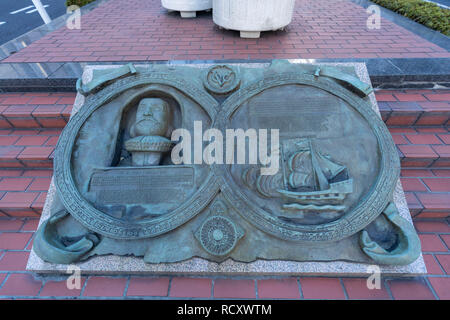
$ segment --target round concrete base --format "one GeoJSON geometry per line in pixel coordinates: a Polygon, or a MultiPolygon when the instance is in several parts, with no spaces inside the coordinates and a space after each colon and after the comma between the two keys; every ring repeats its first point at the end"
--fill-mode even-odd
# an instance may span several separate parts
{"type": "Polygon", "coordinates": [[[196,16],[196,11],[180,11],[180,16],[183,18],[195,18],[196,16]]]}
{"type": "Polygon", "coordinates": [[[256,31],[240,31],[240,37],[243,38],[259,38],[261,33],[262,32],[256,31]]]}

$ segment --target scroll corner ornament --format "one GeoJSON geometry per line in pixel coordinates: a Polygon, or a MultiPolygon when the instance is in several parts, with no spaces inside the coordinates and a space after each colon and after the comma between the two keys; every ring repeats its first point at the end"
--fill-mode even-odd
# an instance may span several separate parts
{"type": "Polygon", "coordinates": [[[421,244],[417,234],[412,224],[402,217],[401,217],[395,204],[391,202],[382,213],[390,223],[394,225],[397,231],[398,242],[394,249],[390,250],[387,250],[383,248],[376,242],[372,240],[369,234],[366,230],[363,230],[360,235],[360,245],[364,253],[377,263],[381,264],[396,265],[407,265],[415,261],[421,255],[421,244]]]}
{"type": "Polygon", "coordinates": [[[42,223],[37,230],[34,242],[33,249],[44,261],[55,263],[67,264],[79,261],[100,242],[100,237],[94,233],[90,232],[77,237],[63,237],[58,234],[56,224],[70,214],[65,210],[61,210],[42,223]]]}

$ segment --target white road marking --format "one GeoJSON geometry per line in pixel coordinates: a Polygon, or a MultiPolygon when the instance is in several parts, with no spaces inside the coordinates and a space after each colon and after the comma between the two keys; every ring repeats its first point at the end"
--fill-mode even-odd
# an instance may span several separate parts
{"type": "Polygon", "coordinates": [[[26,10],[34,7],[34,5],[26,7],[25,7],[15,11],[9,13],[11,14],[15,14],[26,10]]]}
{"type": "Polygon", "coordinates": [[[0,21],[0,25],[2,25],[6,23],[7,22],[4,22],[0,21]]]}
{"type": "MultiPolygon", "coordinates": [[[[31,10],[24,13],[29,14],[37,11],[39,9],[35,9],[31,10]]],[[[49,6],[50,5],[44,5],[43,7],[45,8],[49,6]]]]}

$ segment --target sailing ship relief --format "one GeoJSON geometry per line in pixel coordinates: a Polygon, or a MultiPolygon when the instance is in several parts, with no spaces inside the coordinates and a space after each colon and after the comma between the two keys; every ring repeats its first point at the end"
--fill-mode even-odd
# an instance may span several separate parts
{"type": "Polygon", "coordinates": [[[299,139],[289,140],[283,145],[282,155],[288,155],[287,159],[283,159],[282,171],[272,176],[267,176],[259,175],[259,171],[256,167],[251,167],[243,172],[242,178],[244,182],[248,187],[256,189],[262,196],[270,198],[275,197],[280,197],[287,201],[281,206],[285,210],[299,212],[328,212],[332,211],[337,212],[345,210],[345,206],[341,204],[348,194],[353,193],[353,181],[349,176],[347,167],[334,161],[328,156],[323,155],[315,149],[313,144],[310,138],[303,138],[299,139]],[[292,152],[287,152],[286,148],[292,152]]]}

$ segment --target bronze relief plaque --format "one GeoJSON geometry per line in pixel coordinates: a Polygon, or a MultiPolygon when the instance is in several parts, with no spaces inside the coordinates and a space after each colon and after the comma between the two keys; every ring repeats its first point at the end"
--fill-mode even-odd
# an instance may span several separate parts
{"type": "Polygon", "coordinates": [[[241,262],[251,262],[258,259],[300,261],[348,261],[397,265],[411,264],[420,254],[420,242],[410,223],[400,216],[393,200],[393,192],[399,178],[399,161],[395,145],[384,123],[373,109],[368,97],[372,87],[357,78],[352,68],[294,64],[284,61],[274,61],[270,66],[255,68],[240,66],[214,65],[207,69],[185,66],[154,65],[150,68],[126,66],[94,72],[92,82],[77,85],[86,100],[61,134],[55,155],[54,178],[60,205],[52,207],[51,217],[40,226],[33,249],[43,260],[58,263],[70,263],[105,254],[140,256],[148,263],[171,263],[198,257],[217,262],[231,259],[241,262]]]}

